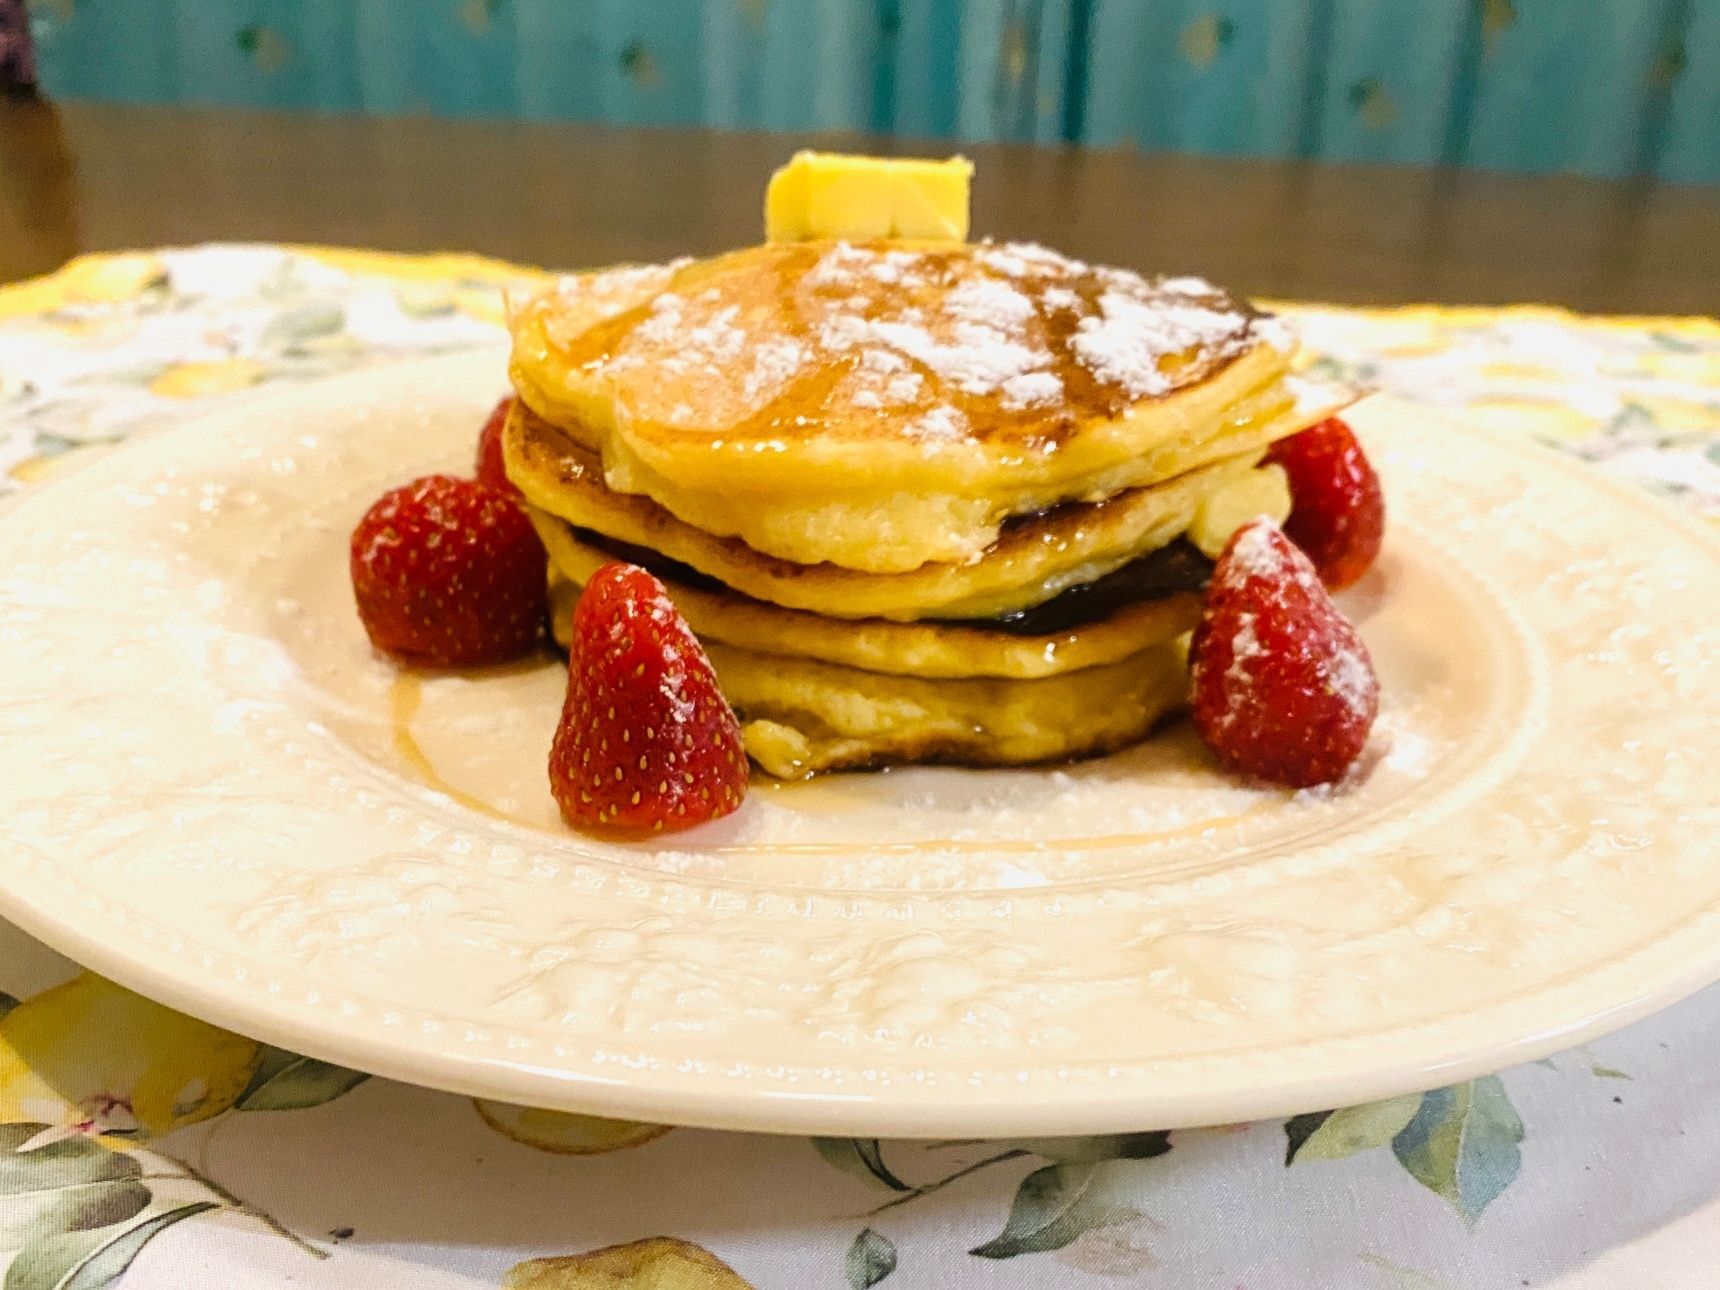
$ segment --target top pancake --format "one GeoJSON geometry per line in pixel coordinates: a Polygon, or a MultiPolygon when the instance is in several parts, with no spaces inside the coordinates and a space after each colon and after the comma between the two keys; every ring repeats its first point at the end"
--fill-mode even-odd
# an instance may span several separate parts
{"type": "Polygon", "coordinates": [[[883,571],[979,555],[1009,515],[1149,484],[1178,470],[1187,451],[1227,430],[1231,410],[1247,403],[1253,420],[1268,406],[1289,434],[1288,351],[1269,319],[1197,278],[1150,281],[1127,271],[1091,266],[1027,244],[810,243],[753,247],[704,261],[610,271],[564,279],[514,311],[512,376],[527,405],[601,456],[609,488],[649,496],[689,523],[788,559],[883,571]]]}

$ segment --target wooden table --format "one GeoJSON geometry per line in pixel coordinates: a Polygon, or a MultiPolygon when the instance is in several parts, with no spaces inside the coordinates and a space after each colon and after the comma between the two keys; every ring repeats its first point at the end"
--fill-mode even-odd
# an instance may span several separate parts
{"type": "MultiPolygon", "coordinates": [[[[869,149],[900,146],[866,139],[610,129],[588,126],[267,114],[215,108],[0,104],[0,282],[44,272],[83,251],[221,240],[316,242],[412,251],[465,250],[559,268],[705,252],[758,239],[763,184],[772,169],[801,144],[869,149]]],[[[1152,270],[1200,273],[1248,294],[1352,302],[1556,302],[1591,311],[1720,313],[1720,189],[1543,177],[978,144],[962,147],[977,163],[974,228],[981,234],[1039,239],[1073,254],[1152,270]]]]}

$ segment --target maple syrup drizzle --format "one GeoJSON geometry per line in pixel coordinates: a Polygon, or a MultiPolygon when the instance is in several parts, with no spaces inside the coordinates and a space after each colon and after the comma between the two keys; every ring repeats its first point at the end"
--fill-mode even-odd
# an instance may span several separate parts
{"type": "MultiPolygon", "coordinates": [[[[992,245],[912,250],[912,278],[885,282],[862,270],[834,280],[821,280],[816,270],[835,242],[763,247],[728,260],[689,265],[671,276],[664,293],[598,322],[567,343],[555,347],[558,358],[575,368],[597,370],[628,354],[673,364],[678,351],[656,340],[628,345],[664,296],[678,296],[705,322],[734,305],[748,348],[767,338],[793,341],[805,358],[800,369],[740,420],[728,425],[677,425],[666,428],[708,441],[713,451],[748,449],[769,441],[815,437],[834,411],[848,424],[871,422],[878,437],[891,436],[940,406],[961,415],[967,440],[1019,444],[1025,459],[1053,454],[1088,421],[1113,417],[1145,400],[1118,380],[1105,380],[1080,358],[1075,341],[1083,321],[1103,318],[1102,297],[1140,279],[1123,280],[1115,271],[1069,262],[1013,276],[985,263],[981,253],[992,245]],[[1030,313],[1021,327],[1020,343],[1046,357],[1034,370],[1055,377],[1062,394],[1048,403],[1010,406],[1000,392],[967,390],[915,356],[874,338],[832,350],[826,330],[831,321],[920,325],[929,317],[942,329],[950,325],[949,299],[958,286],[998,282],[1020,295],[1030,313]],[[871,414],[848,405],[833,410],[830,399],[854,375],[861,349],[887,351],[922,379],[918,398],[871,414]]],[[[1203,307],[1234,324],[1208,343],[1160,354],[1155,361],[1168,386],[1155,399],[1210,379],[1253,346],[1257,311],[1215,289],[1209,294],[1162,293],[1165,299],[1203,307]]],[[[856,243],[849,251],[863,263],[880,263],[899,248],[887,243],[856,243]]],[[[1159,291],[1147,283],[1146,303],[1159,291]]]]}

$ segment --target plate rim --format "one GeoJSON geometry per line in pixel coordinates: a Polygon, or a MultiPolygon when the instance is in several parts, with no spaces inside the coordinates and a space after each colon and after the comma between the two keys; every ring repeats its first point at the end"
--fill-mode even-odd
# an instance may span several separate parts
{"type": "MultiPolygon", "coordinates": [[[[1159,1094],[1153,1105],[1185,1109],[1163,1111],[1147,1126],[1125,1117],[1141,1099],[1138,1087],[1113,1094],[1088,1088],[1066,1106],[1049,1097],[1013,1103],[944,1093],[922,1103],[896,1094],[889,1100],[826,1090],[793,1095],[713,1083],[709,1092],[605,1081],[572,1070],[527,1067],[484,1054],[473,1056],[430,1047],[406,1048],[315,1022],[315,1014],[286,1005],[265,1009],[241,991],[214,988],[192,968],[175,972],[160,959],[128,954],[68,917],[66,905],[53,910],[0,883],[0,913],[51,947],[132,989],[205,1020],[312,1056],[398,1079],[466,1094],[608,1115],[718,1128],[791,1133],[864,1133],[909,1137],[954,1134],[1077,1133],[1273,1118],[1436,1086],[1537,1058],[1646,1016],[1720,978],[1720,949],[1706,961],[1691,955],[1685,972],[1660,971],[1654,987],[1638,990],[1573,1024],[1555,1024],[1436,1059],[1400,1061],[1364,1077],[1352,1072],[1275,1083],[1273,1096],[1248,1096],[1245,1112],[1219,1099],[1159,1094]],[[550,1090],[571,1095],[544,1100],[550,1090]]],[[[1558,468],[1560,473],[1668,524],[1720,566],[1720,531],[1668,503],[1556,450],[1492,427],[1462,423],[1436,409],[1413,405],[1418,416],[1446,421],[1453,431],[1558,468]]],[[[0,518],[18,501],[43,495],[90,470],[138,456],[160,439],[259,400],[315,398],[326,387],[424,367],[460,369],[495,351],[484,347],[451,355],[383,364],[283,390],[268,389],[178,418],[56,478],[4,500],[0,518]]],[[[1616,972],[1699,936],[1706,925],[1720,923],[1720,904],[1698,913],[1660,938],[1579,975],[1584,980],[1616,972]]],[[[1370,1031],[1370,1036],[1438,1027],[1438,1017],[1370,1031]]],[[[1274,1051],[1349,1042],[1345,1037],[1277,1045],[1274,1051]]],[[[1480,1011],[1509,1008],[1519,997],[1510,995],[1480,1011]]],[[[1142,1063],[1117,1063],[1140,1072],[1142,1063]]]]}

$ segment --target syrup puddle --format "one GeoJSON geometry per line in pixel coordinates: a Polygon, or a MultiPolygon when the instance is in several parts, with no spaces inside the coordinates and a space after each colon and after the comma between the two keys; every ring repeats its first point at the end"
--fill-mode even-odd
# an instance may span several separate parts
{"type": "Polygon", "coordinates": [[[463,790],[443,776],[417,741],[412,725],[422,705],[424,677],[417,673],[403,671],[398,674],[391,685],[389,697],[394,751],[422,784],[489,818],[535,827],[531,821],[499,810],[486,801],[463,790]]]}
{"type": "MultiPolygon", "coordinates": [[[[1026,839],[918,839],[895,842],[786,842],[738,843],[695,849],[714,857],[841,857],[860,851],[878,855],[909,856],[933,851],[948,854],[1042,854],[1048,852],[1097,851],[1147,846],[1198,837],[1238,827],[1253,817],[1283,807],[1284,795],[1273,794],[1234,814],[1212,817],[1165,830],[1108,835],[1026,839]]],[[[388,692],[393,750],[402,764],[419,783],[488,818],[544,831],[540,822],[499,809],[490,802],[460,787],[442,773],[416,737],[413,727],[423,707],[426,675],[403,670],[396,675],[388,692]]],[[[838,779],[847,784],[858,777],[844,774],[821,782],[787,784],[766,780],[754,785],[753,792],[767,791],[772,799],[792,798],[815,787],[832,788],[838,779]]],[[[867,781],[884,781],[884,775],[864,775],[867,781]]],[[[801,814],[799,805],[788,808],[801,814]]],[[[650,849],[670,849],[657,844],[650,849]]]]}

